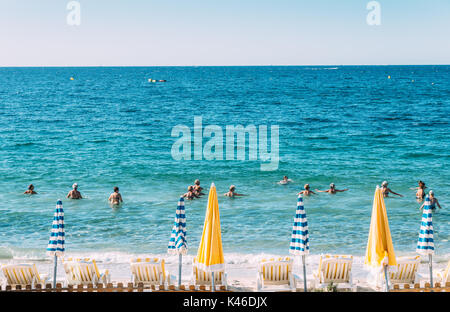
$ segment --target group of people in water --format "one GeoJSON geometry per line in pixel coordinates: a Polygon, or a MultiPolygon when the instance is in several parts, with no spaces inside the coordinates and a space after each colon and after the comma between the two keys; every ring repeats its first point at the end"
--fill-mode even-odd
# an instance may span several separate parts
{"type": "MultiPolygon", "coordinates": [[[[119,187],[115,186],[112,193],[111,194],[108,199],[108,202],[113,205],[118,205],[122,203],[123,201],[121,194],[119,192],[119,187]]],[[[72,190],[68,193],[66,197],[70,199],[81,199],[83,198],[81,194],[78,190],[78,185],[79,184],[75,183],[72,186],[72,190]]],[[[34,190],[34,185],[30,183],[27,190],[23,193],[26,194],[33,195],[38,193],[34,190]]]]}
{"type": "MultiPolygon", "coordinates": [[[[427,188],[424,182],[420,180],[417,187],[409,189],[416,190],[416,198],[418,202],[422,202],[426,198],[426,193],[425,189],[427,188]]],[[[393,191],[388,187],[388,181],[383,181],[381,185],[381,189],[384,197],[389,197],[389,193],[402,197],[404,196],[393,191]]],[[[433,189],[428,192],[428,196],[430,203],[431,209],[434,210],[436,209],[436,205],[441,209],[438,199],[435,197],[433,189]]],[[[338,192],[342,192],[350,190],[348,188],[340,190],[336,188],[334,183],[331,183],[329,189],[325,190],[320,190],[316,189],[316,192],[325,192],[331,194],[335,194],[338,192]]],[[[308,196],[316,193],[310,189],[310,184],[304,184],[304,190],[300,191],[298,195],[302,194],[308,196]]],[[[277,183],[284,185],[294,182],[285,175],[282,180],[277,183]]],[[[423,209],[425,203],[423,203],[419,209],[423,209]]]]}
{"type": "MultiPolygon", "coordinates": [[[[182,195],[182,197],[191,200],[205,195],[204,188],[200,186],[200,180],[198,179],[194,181],[194,185],[190,185],[187,192],[182,195]]],[[[416,190],[416,198],[418,202],[422,202],[426,196],[426,184],[422,181],[418,181],[418,187],[409,189],[416,190]]],[[[119,193],[119,189],[116,185],[108,199],[108,202],[113,205],[120,205],[123,201],[121,194],[119,193]]],[[[81,199],[83,198],[81,194],[78,190],[78,184],[74,183],[72,186],[72,190],[67,194],[67,198],[72,199],[81,199]]],[[[441,205],[435,195],[433,190],[429,190],[428,195],[432,211],[436,209],[436,204],[441,209],[441,205]]],[[[316,192],[335,194],[339,192],[344,192],[349,190],[348,188],[344,189],[337,189],[334,183],[331,183],[328,190],[323,190],[315,189],[316,192]]],[[[388,181],[382,181],[381,188],[384,197],[388,197],[390,193],[402,197],[402,195],[393,191],[388,187],[388,181]]],[[[236,192],[236,185],[231,185],[228,192],[223,195],[232,198],[236,196],[247,196],[244,194],[240,194],[236,192]]],[[[310,189],[310,185],[305,183],[304,189],[297,194],[308,196],[316,193],[310,189]]],[[[30,184],[28,188],[24,193],[25,194],[33,195],[38,193],[34,189],[34,185],[30,184]]],[[[282,180],[277,183],[284,185],[294,182],[285,175],[282,180]]],[[[423,209],[425,203],[419,208],[423,209]]]]}
{"type": "MultiPolygon", "coordinates": [[[[184,194],[181,196],[187,199],[192,199],[199,198],[203,195],[206,195],[202,191],[204,188],[200,186],[200,181],[201,180],[197,179],[194,181],[194,185],[192,185],[188,186],[188,191],[184,194]]],[[[230,197],[241,196],[245,196],[244,194],[240,194],[235,192],[236,188],[234,185],[231,185],[228,192],[223,195],[226,196],[230,197]]]]}

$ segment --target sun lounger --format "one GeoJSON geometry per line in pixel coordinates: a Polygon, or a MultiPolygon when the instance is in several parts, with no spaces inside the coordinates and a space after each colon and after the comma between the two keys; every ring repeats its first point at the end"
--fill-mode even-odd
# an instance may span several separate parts
{"type": "MultiPolygon", "coordinates": [[[[416,273],[420,263],[420,256],[413,257],[405,257],[397,258],[397,264],[396,269],[392,270],[393,271],[388,272],[388,276],[390,284],[413,284],[417,281],[417,277],[416,273]]],[[[380,279],[384,282],[384,277],[380,279]]]]}
{"type": "Polygon", "coordinates": [[[285,286],[289,287],[292,291],[296,291],[296,283],[299,278],[292,273],[293,259],[286,257],[285,258],[271,259],[262,259],[258,265],[257,280],[257,291],[262,291],[268,286],[285,286]]]}
{"type": "Polygon", "coordinates": [[[445,283],[450,283],[450,261],[448,261],[446,269],[442,270],[437,272],[437,278],[438,276],[437,282],[439,282],[444,286],[447,284],[445,283]]]}
{"type": "Polygon", "coordinates": [[[108,270],[99,271],[97,266],[95,260],[87,258],[83,259],[78,259],[68,258],[62,260],[66,276],[67,284],[70,285],[83,285],[92,284],[96,285],[99,283],[106,284],[110,282],[110,276],[108,270]]]}
{"type": "Polygon", "coordinates": [[[353,256],[349,255],[321,255],[320,257],[318,269],[317,271],[313,273],[315,284],[314,282],[314,287],[322,288],[326,287],[332,283],[336,285],[343,284],[349,288],[353,288],[352,277],[352,270],[353,256]]]}
{"type": "Polygon", "coordinates": [[[14,287],[18,285],[24,286],[27,285],[31,285],[33,289],[37,284],[45,285],[44,284],[50,281],[46,274],[39,274],[35,265],[36,264],[17,264],[15,265],[2,265],[1,270],[6,280],[6,284],[14,287]]]}
{"type": "Polygon", "coordinates": [[[131,260],[130,266],[132,275],[132,282],[136,285],[141,282],[148,285],[170,285],[171,280],[175,280],[175,277],[170,275],[168,271],[165,270],[165,264],[164,259],[154,258],[137,258],[131,260]]]}
{"type": "MultiPolygon", "coordinates": [[[[210,286],[212,285],[211,280],[212,282],[212,274],[211,272],[207,272],[199,268],[199,267],[195,257],[193,260],[193,267],[191,279],[191,283],[195,285],[201,285],[210,286]]],[[[214,274],[214,285],[217,286],[225,286],[225,289],[227,289],[227,273],[223,270],[219,271],[215,271],[214,274]]]]}

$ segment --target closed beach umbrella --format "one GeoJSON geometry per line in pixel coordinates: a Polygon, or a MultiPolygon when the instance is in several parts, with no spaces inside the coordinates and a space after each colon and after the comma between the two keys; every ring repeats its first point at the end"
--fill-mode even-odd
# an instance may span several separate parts
{"type": "Polygon", "coordinates": [[[64,248],[65,241],[64,218],[64,214],[62,202],[61,200],[58,200],[56,206],[53,219],[51,233],[47,249],[47,255],[54,257],[54,267],[53,284],[53,288],[57,287],[56,286],[57,262],[57,257],[61,257],[64,255],[65,247],[64,248]]]}
{"type": "Polygon", "coordinates": [[[428,255],[429,259],[430,281],[431,287],[433,287],[432,262],[432,256],[434,253],[433,225],[432,222],[432,214],[431,203],[429,198],[427,195],[424,205],[423,210],[422,219],[418,241],[417,243],[416,252],[422,255],[428,255]]]}
{"type": "Polygon", "coordinates": [[[393,266],[397,265],[391,236],[389,227],[387,214],[382,190],[377,186],[374,197],[370,228],[365,259],[365,264],[370,267],[375,268],[379,268],[383,267],[386,281],[386,290],[389,291],[387,272],[387,266],[393,266]]]}
{"type": "Polygon", "coordinates": [[[291,240],[290,246],[289,250],[290,254],[302,256],[303,270],[304,286],[304,290],[306,293],[307,289],[306,270],[305,257],[309,252],[309,241],[308,224],[307,219],[306,212],[304,208],[302,195],[300,194],[298,197],[296,214],[294,218],[293,230],[291,240]]]}
{"type": "Polygon", "coordinates": [[[179,254],[179,276],[178,285],[180,288],[181,282],[182,258],[182,254],[183,255],[187,253],[186,228],[186,218],[185,213],[184,198],[180,196],[178,203],[173,227],[171,235],[168,246],[168,253],[175,254],[179,254]]]}
{"type": "Polygon", "coordinates": [[[200,268],[206,271],[212,272],[212,288],[214,291],[214,272],[223,270],[225,266],[224,259],[221,236],[220,218],[217,194],[215,185],[212,182],[209,194],[202,236],[197,255],[197,261],[200,268]]]}

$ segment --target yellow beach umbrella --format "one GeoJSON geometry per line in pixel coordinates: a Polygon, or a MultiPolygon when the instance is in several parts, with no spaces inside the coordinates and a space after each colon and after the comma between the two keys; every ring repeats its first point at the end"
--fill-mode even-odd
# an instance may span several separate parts
{"type": "Polygon", "coordinates": [[[224,259],[221,236],[220,218],[217,194],[215,185],[212,183],[209,191],[208,202],[204,224],[203,232],[196,259],[199,267],[204,270],[210,272],[219,271],[224,269],[224,259]]]}
{"type": "Polygon", "coordinates": [[[384,268],[387,289],[388,291],[387,266],[393,266],[397,265],[396,259],[388,222],[388,219],[382,190],[377,186],[374,197],[371,220],[371,221],[365,259],[365,264],[370,267],[375,268],[384,268]]]}

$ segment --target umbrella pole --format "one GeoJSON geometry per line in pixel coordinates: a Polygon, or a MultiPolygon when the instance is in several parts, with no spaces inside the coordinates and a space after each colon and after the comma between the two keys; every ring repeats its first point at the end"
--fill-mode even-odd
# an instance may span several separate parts
{"type": "Polygon", "coordinates": [[[57,266],[57,257],[55,252],[54,259],[54,267],[53,282],[53,288],[56,288],[56,282],[57,266]]]}
{"type": "Polygon", "coordinates": [[[432,265],[432,254],[429,254],[429,263],[430,279],[430,284],[431,288],[435,287],[433,285],[433,280],[432,265]]]}
{"type": "Polygon", "coordinates": [[[303,269],[304,286],[304,292],[307,292],[307,285],[306,272],[305,255],[302,255],[303,269]]]}
{"type": "Polygon", "coordinates": [[[182,268],[182,255],[180,252],[179,257],[179,275],[178,284],[178,288],[180,288],[181,284],[182,268]]]}
{"type": "Polygon", "coordinates": [[[386,288],[386,292],[389,292],[389,287],[388,278],[387,269],[387,265],[384,265],[384,272],[385,278],[386,288]]]}
{"type": "Polygon", "coordinates": [[[211,283],[212,283],[211,291],[214,292],[215,290],[215,285],[214,272],[212,272],[212,279],[211,283]]]}

